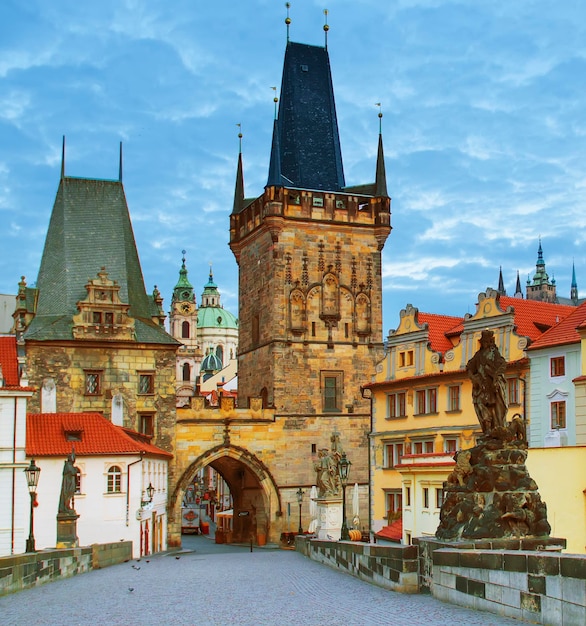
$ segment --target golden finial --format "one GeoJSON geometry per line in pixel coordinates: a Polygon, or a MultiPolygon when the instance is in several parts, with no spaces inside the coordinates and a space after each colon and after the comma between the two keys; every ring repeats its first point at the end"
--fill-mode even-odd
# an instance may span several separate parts
{"type": "Polygon", "coordinates": [[[236,125],[239,129],[238,137],[239,139],[239,151],[241,154],[242,150],[242,139],[243,135],[241,131],[241,125],[242,124],[238,123],[236,125]]]}
{"type": "Polygon", "coordinates": [[[323,28],[325,35],[325,47],[327,51],[327,39],[329,28],[329,26],[327,22],[328,14],[328,10],[324,8],[323,14],[324,12],[324,18],[325,22],[323,28]]]}
{"type": "Polygon", "coordinates": [[[274,92],[274,99],[273,97],[274,105],[274,116],[276,120],[277,118],[277,110],[278,98],[276,95],[277,86],[272,86],[271,88],[274,92]]]}
{"type": "Polygon", "coordinates": [[[289,29],[291,22],[291,20],[289,16],[290,3],[286,1],[285,5],[287,10],[287,16],[285,20],[285,22],[287,30],[287,42],[289,42],[289,29]]]}
{"type": "Polygon", "coordinates": [[[383,118],[382,110],[382,106],[380,102],[374,104],[376,105],[379,109],[378,118],[379,116],[379,134],[383,133],[382,132],[382,116],[383,118]]]}

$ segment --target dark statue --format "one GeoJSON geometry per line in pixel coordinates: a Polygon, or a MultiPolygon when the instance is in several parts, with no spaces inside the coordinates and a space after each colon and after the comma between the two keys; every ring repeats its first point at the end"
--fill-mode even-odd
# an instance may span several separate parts
{"type": "Polygon", "coordinates": [[[318,460],[314,464],[314,469],[316,472],[316,482],[319,498],[337,496],[341,493],[341,484],[339,475],[338,464],[343,452],[339,440],[339,433],[335,431],[331,436],[330,439],[332,445],[331,450],[327,448],[320,449],[318,452],[318,460]]]}
{"type": "Polygon", "coordinates": [[[80,470],[74,465],[75,459],[75,453],[73,450],[64,463],[62,483],[59,504],[58,513],[61,515],[76,515],[72,502],[76,491],[77,476],[80,470]]]}
{"type": "Polygon", "coordinates": [[[535,482],[526,469],[527,447],[525,422],[522,415],[516,413],[508,423],[506,419],[508,406],[506,398],[506,361],[501,355],[496,345],[492,331],[486,330],[481,334],[480,347],[468,363],[466,368],[472,382],[472,397],[476,414],[482,429],[477,445],[467,450],[459,450],[454,456],[455,466],[444,485],[444,499],[440,514],[440,523],[436,532],[437,539],[453,541],[494,538],[531,537],[548,538],[551,529],[547,519],[547,506],[542,501],[535,482]]]}
{"type": "Polygon", "coordinates": [[[508,406],[506,395],[506,381],[505,377],[506,361],[500,353],[495,343],[493,332],[489,330],[484,330],[481,335],[480,348],[468,363],[466,369],[473,384],[472,398],[475,410],[484,435],[495,428],[505,426],[506,417],[508,406]]]}

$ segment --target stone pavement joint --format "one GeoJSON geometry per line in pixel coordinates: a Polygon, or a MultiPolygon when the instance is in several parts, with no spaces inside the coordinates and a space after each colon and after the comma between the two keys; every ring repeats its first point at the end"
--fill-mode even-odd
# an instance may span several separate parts
{"type": "Polygon", "coordinates": [[[466,624],[470,626],[518,625],[522,622],[443,603],[427,595],[407,595],[385,590],[313,561],[294,551],[253,547],[217,545],[203,536],[183,537],[183,549],[174,553],[146,557],[20,592],[0,598],[0,621],[4,626],[101,625],[117,626],[152,625],[261,626],[265,625],[294,626],[329,626],[334,623],[350,626],[381,626],[385,624],[419,626],[466,624]]]}

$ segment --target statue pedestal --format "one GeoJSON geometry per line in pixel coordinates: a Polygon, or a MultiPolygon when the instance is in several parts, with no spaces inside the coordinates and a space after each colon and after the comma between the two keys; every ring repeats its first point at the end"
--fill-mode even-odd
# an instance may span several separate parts
{"type": "Polygon", "coordinates": [[[73,514],[57,514],[57,537],[56,548],[66,548],[77,547],[79,546],[79,542],[76,531],[77,521],[79,515],[74,512],[73,514]]]}
{"type": "Polygon", "coordinates": [[[317,506],[317,535],[318,539],[323,540],[338,541],[341,535],[342,519],[342,499],[338,497],[330,497],[326,498],[319,498],[316,500],[317,506]]]}

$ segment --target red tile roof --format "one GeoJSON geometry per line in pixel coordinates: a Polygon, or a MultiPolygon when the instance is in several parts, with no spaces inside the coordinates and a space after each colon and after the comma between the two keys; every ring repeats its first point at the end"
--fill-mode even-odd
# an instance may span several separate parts
{"type": "Polygon", "coordinates": [[[428,323],[428,335],[432,351],[444,353],[452,348],[453,344],[449,339],[447,334],[449,330],[462,323],[463,318],[419,312],[417,318],[419,324],[428,323]]]}
{"type": "Polygon", "coordinates": [[[399,543],[402,541],[402,520],[401,518],[394,521],[389,525],[382,528],[379,532],[375,533],[375,537],[399,543]]]}
{"type": "Polygon", "coordinates": [[[17,356],[16,337],[12,336],[0,337],[0,363],[2,367],[2,373],[4,380],[4,385],[7,387],[19,387],[18,363],[17,356]]]}
{"type": "Polygon", "coordinates": [[[573,312],[552,328],[541,335],[530,347],[531,350],[560,345],[565,345],[580,342],[580,337],[576,329],[584,324],[586,320],[586,302],[578,307],[573,307],[573,312]]]}
{"type": "Polygon", "coordinates": [[[145,436],[113,424],[99,413],[43,413],[43,414],[27,414],[26,454],[33,457],[54,456],[67,456],[74,445],[77,456],[143,454],[170,458],[174,455],[147,442],[145,436]],[[81,441],[73,441],[67,436],[68,432],[80,434],[81,441]]]}
{"type": "Polygon", "coordinates": [[[500,296],[499,303],[500,308],[504,313],[509,306],[514,308],[514,316],[517,334],[521,336],[527,336],[534,342],[544,332],[558,323],[576,310],[576,306],[555,304],[506,296],[500,296]]]}

